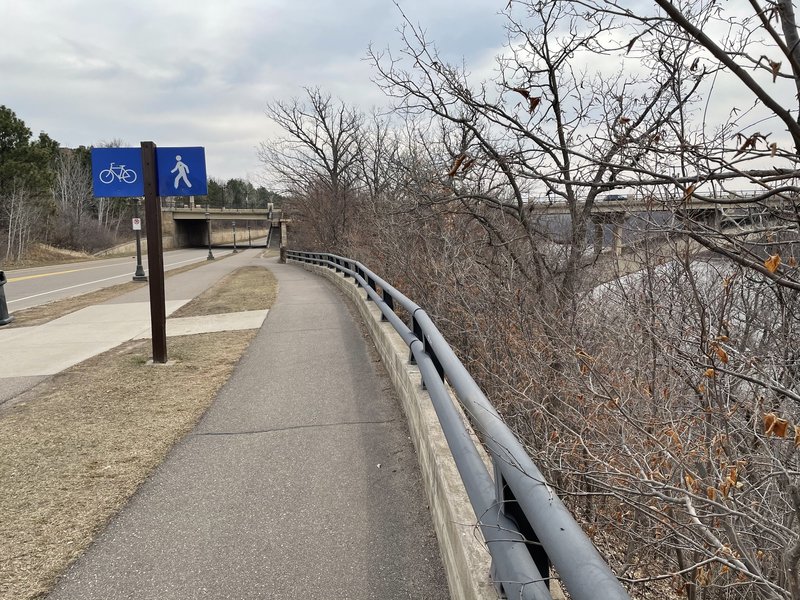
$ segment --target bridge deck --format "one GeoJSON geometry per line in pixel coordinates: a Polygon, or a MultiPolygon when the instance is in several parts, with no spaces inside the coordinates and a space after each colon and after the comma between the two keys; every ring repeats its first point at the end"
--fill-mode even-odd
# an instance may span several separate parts
{"type": "Polygon", "coordinates": [[[296,266],[271,264],[280,286],[277,302],[236,371],[200,424],[175,450],[63,580],[50,600],[125,598],[448,598],[447,586],[413,450],[398,403],[388,390],[392,387],[375,362],[345,302],[328,283],[296,266]]]}
{"type": "Polygon", "coordinates": [[[174,220],[204,220],[207,218],[211,220],[229,220],[252,221],[268,220],[275,213],[280,213],[280,211],[270,211],[266,209],[233,209],[211,208],[207,210],[203,207],[197,207],[195,208],[178,208],[168,209],[174,220]]]}

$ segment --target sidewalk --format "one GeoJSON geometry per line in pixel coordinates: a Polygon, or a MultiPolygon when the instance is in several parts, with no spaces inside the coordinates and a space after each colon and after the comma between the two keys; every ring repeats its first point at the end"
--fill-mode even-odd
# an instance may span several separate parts
{"type": "Polygon", "coordinates": [[[447,586],[416,460],[400,408],[345,303],[328,283],[296,266],[280,264],[268,262],[279,281],[279,295],[262,328],[202,422],[172,452],[81,559],[68,572],[51,595],[51,600],[83,599],[300,598],[321,599],[448,598],[447,586]]]}
{"type": "MultiPolygon", "coordinates": [[[[150,336],[149,288],[144,287],[99,305],[88,307],[39,326],[0,329],[0,349],[13,360],[0,361],[0,405],[40,382],[46,377],[119,345],[127,340],[150,336]]],[[[257,252],[247,251],[165,279],[166,313],[170,314],[213,285],[229,273],[245,265],[254,264],[264,265],[265,260],[256,258],[257,252]]],[[[167,319],[167,335],[176,335],[227,330],[259,328],[266,315],[266,310],[232,315],[215,315],[201,318],[167,319]]]]}

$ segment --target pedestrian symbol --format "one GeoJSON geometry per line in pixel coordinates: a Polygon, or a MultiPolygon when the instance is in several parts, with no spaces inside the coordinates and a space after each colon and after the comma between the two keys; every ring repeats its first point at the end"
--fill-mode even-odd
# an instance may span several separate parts
{"type": "Polygon", "coordinates": [[[181,179],[184,181],[186,186],[190,188],[192,187],[191,183],[187,177],[187,175],[189,172],[189,168],[186,164],[182,162],[180,155],[176,155],[176,162],[175,166],[171,171],[171,173],[178,173],[174,181],[174,185],[175,189],[179,189],[179,183],[181,179]]]}
{"type": "Polygon", "coordinates": [[[178,148],[160,147],[155,150],[158,175],[158,184],[159,195],[163,197],[203,195],[207,195],[207,185],[204,147],[184,147],[178,148]]]}

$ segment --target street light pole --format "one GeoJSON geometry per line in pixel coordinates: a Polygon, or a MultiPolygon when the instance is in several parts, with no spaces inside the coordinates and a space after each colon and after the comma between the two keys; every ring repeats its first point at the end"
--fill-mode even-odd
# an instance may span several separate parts
{"type": "Polygon", "coordinates": [[[207,260],[212,261],[210,260],[215,260],[211,248],[211,230],[210,219],[209,206],[207,202],[205,215],[207,224],[207,233],[208,251],[207,260]]]}
{"type": "Polygon", "coordinates": [[[248,235],[248,247],[251,248],[252,248],[251,229],[249,221],[248,221],[247,225],[248,235]]]}
{"type": "Polygon", "coordinates": [[[234,246],[233,253],[238,253],[236,242],[236,221],[233,221],[233,242],[234,246]]]}
{"type": "Polygon", "coordinates": [[[134,218],[139,225],[139,229],[135,229],[136,247],[136,258],[137,262],[135,272],[132,278],[135,281],[147,281],[148,279],[144,271],[142,263],[141,240],[141,222],[139,219],[139,213],[138,209],[139,203],[139,198],[134,198],[133,209],[134,218]]]}

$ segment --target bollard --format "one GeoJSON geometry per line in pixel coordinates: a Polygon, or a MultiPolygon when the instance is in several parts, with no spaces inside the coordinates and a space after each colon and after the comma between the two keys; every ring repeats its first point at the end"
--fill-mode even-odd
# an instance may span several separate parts
{"type": "Polygon", "coordinates": [[[13,321],[13,316],[9,315],[5,296],[4,287],[7,280],[3,271],[0,271],[0,326],[7,325],[13,321]]]}

